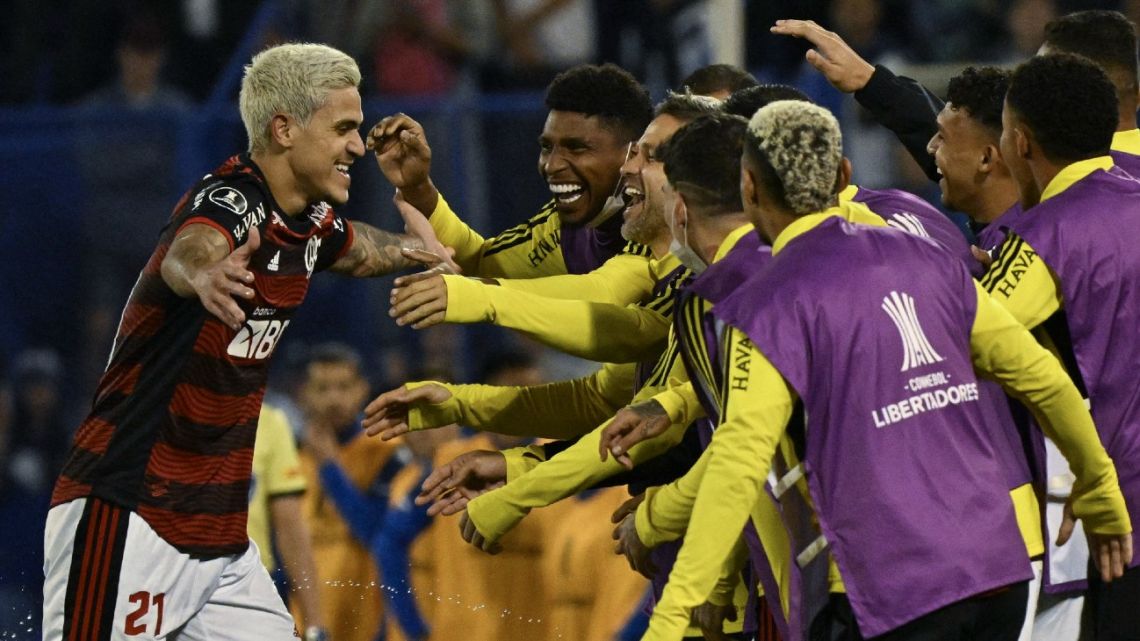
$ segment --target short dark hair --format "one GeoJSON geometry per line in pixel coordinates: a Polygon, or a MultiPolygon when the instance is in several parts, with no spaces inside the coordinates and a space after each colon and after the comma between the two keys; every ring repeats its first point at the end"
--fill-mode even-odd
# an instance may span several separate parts
{"type": "Polygon", "coordinates": [[[683,80],[681,86],[695,94],[702,95],[710,95],[718,91],[726,90],[732,93],[744,88],[757,85],[758,81],[751,73],[734,65],[721,63],[708,65],[695,70],[683,80]]]}
{"type": "Polygon", "coordinates": [[[970,116],[997,136],[1001,136],[1002,124],[1001,117],[1005,96],[1009,86],[1011,75],[1010,71],[991,66],[981,67],[970,66],[949,80],[947,94],[947,101],[954,109],[964,109],[970,116]]]}
{"type": "Polygon", "coordinates": [[[676,131],[658,150],[667,178],[674,189],[711,214],[738,212],[743,210],[740,192],[740,163],[747,122],[743,117],[719,113],[699,117],[676,131]]]}
{"type": "Polygon", "coordinates": [[[312,346],[308,351],[305,361],[306,366],[317,364],[342,364],[351,366],[363,375],[363,361],[359,353],[349,345],[339,342],[326,342],[312,346]]]}
{"type": "Polygon", "coordinates": [[[1134,24],[1121,12],[1105,10],[1089,10],[1071,13],[1049,22],[1045,28],[1044,43],[1056,51],[1082,55],[1105,68],[1112,75],[1127,81],[1120,88],[1135,92],[1137,85],[1138,64],[1137,59],[1137,38],[1134,24]]]}
{"type": "Polygon", "coordinates": [[[550,110],[574,112],[598,117],[607,125],[630,140],[638,138],[652,118],[652,104],[648,92],[629,72],[611,63],[600,65],[578,65],[558,74],[547,87],[545,105],[550,110]]]}
{"type": "Polygon", "coordinates": [[[688,92],[684,93],[678,93],[670,91],[664,100],[657,104],[654,109],[654,117],[668,115],[685,122],[689,122],[703,115],[712,115],[721,111],[721,102],[713,98],[688,92]]]}
{"type": "Polygon", "coordinates": [[[745,88],[735,91],[723,102],[722,107],[724,112],[749,119],[761,108],[772,102],[780,100],[801,100],[807,102],[814,102],[806,94],[793,86],[778,84],[764,84],[745,88]]]}
{"type": "Polygon", "coordinates": [[[1052,54],[1033,58],[1017,67],[1012,75],[1006,99],[1007,103],[1026,124],[1048,159],[1058,163],[1068,163],[1108,153],[1118,120],[1115,90],[1103,69],[1085,57],[1069,54],[1052,54]]]}

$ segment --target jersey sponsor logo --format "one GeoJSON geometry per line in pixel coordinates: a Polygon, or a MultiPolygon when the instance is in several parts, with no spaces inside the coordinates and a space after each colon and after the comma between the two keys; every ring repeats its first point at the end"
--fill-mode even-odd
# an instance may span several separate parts
{"type": "Polygon", "coordinates": [[[321,242],[320,238],[316,236],[310,237],[306,246],[304,259],[307,272],[307,276],[311,278],[311,276],[314,270],[318,259],[321,242]]]}
{"type": "Polygon", "coordinates": [[[245,324],[238,332],[227,348],[227,353],[231,356],[244,359],[263,360],[270,357],[290,320],[247,320],[245,324]]]}
{"type": "Polygon", "coordinates": [[[277,313],[277,308],[273,307],[263,307],[259,306],[254,309],[251,314],[252,317],[262,317],[271,316],[277,313]]]}
{"type": "Polygon", "coordinates": [[[534,250],[528,252],[528,260],[532,266],[537,267],[551,254],[559,248],[560,244],[560,230],[556,230],[550,238],[546,238],[539,240],[534,250]]]}
{"type": "Polygon", "coordinates": [[[900,334],[903,345],[903,363],[900,371],[904,372],[912,368],[939,362],[945,360],[934,349],[927,338],[917,318],[914,299],[906,293],[892,292],[884,298],[881,307],[893,321],[900,334]]]}
{"type": "Polygon", "coordinates": [[[742,337],[741,341],[734,346],[732,352],[732,367],[730,375],[730,387],[735,390],[742,391],[747,391],[749,386],[749,380],[751,364],[751,344],[750,340],[742,337]]]}
{"type": "Polygon", "coordinates": [[[276,272],[279,270],[280,258],[280,249],[273,255],[267,266],[268,271],[276,272]]]}
{"type": "Polygon", "coordinates": [[[276,211],[272,212],[271,220],[273,224],[282,227],[287,227],[287,225],[282,217],[276,211]]]}
{"type": "Polygon", "coordinates": [[[886,221],[889,226],[908,232],[921,237],[930,238],[930,235],[921,221],[916,215],[908,212],[896,212],[888,217],[886,221]]]}
{"type": "Polygon", "coordinates": [[[1005,274],[997,284],[992,291],[1001,294],[1007,298],[1012,297],[1014,291],[1022,278],[1036,260],[1038,254],[1022,242],[1020,244],[1017,253],[1005,274]]]}
{"type": "Polygon", "coordinates": [[[244,239],[250,228],[258,225],[266,219],[266,214],[263,204],[259,203],[255,209],[244,217],[238,224],[233,227],[232,232],[236,240],[240,242],[244,239]]]}
{"type": "Polygon", "coordinates": [[[210,201],[232,212],[237,215],[241,215],[245,213],[248,207],[248,203],[244,195],[239,191],[231,187],[223,186],[214,189],[208,193],[208,197],[210,201]]]}

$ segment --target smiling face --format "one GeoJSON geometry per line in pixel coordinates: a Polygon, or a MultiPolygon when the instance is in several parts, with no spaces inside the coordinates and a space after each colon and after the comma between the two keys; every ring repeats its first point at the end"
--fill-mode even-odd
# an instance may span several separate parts
{"type": "Polygon", "coordinates": [[[988,147],[996,142],[980,123],[973,119],[965,109],[956,108],[948,103],[937,116],[938,131],[928,143],[927,150],[933,157],[940,175],[939,183],[942,193],[942,202],[947,206],[972,215],[977,211],[980,185],[983,176],[979,171],[986,158],[988,147]]]}
{"type": "Polygon", "coordinates": [[[600,118],[576,112],[553,110],[548,114],[540,139],[539,171],[554,195],[558,214],[564,224],[579,225],[589,222],[600,212],[607,198],[614,192],[628,147],[629,142],[601,122],[600,118]]]}
{"type": "Polygon", "coordinates": [[[671,115],[663,114],[651,121],[636,146],[630,158],[620,168],[627,205],[623,214],[622,236],[627,240],[649,245],[653,244],[659,235],[669,233],[665,220],[663,187],[667,184],[663,163],[656,157],[658,147],[671,137],[684,123],[671,115]]]}
{"type": "Polygon", "coordinates": [[[349,170],[350,165],[365,152],[364,144],[359,132],[363,119],[360,94],[354,86],[330,91],[324,105],[314,112],[308,124],[304,127],[291,120],[294,129],[289,161],[299,189],[309,203],[326,201],[334,205],[342,205],[348,201],[351,181],[349,170]]]}

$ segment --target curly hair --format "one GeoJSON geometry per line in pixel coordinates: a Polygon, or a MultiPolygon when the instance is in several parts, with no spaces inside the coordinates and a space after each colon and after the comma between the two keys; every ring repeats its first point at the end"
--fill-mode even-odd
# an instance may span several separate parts
{"type": "Polygon", "coordinates": [[[682,81],[681,87],[698,95],[710,95],[719,91],[726,90],[731,93],[747,87],[755,86],[759,83],[752,74],[742,68],[729,64],[711,64],[695,70],[682,81]]]}
{"type": "Polygon", "coordinates": [[[836,118],[825,108],[798,100],[784,100],[771,103],[758,110],[749,122],[745,145],[746,152],[755,162],[759,179],[766,189],[796,215],[804,215],[825,209],[834,199],[836,180],[842,158],[842,135],[836,118]]]}
{"type": "Polygon", "coordinates": [[[1067,163],[1108,153],[1118,120],[1115,89],[1103,69],[1085,57],[1069,54],[1053,54],[1033,58],[1022,64],[1013,72],[1006,98],[1008,104],[1026,124],[1050,161],[1067,163]]]}
{"type": "Polygon", "coordinates": [[[730,114],[719,113],[700,117],[682,127],[657,149],[663,163],[666,176],[675,189],[712,215],[722,213],[739,212],[743,210],[740,193],[740,167],[744,136],[748,123],[744,118],[730,114]]]}
{"type": "Polygon", "coordinates": [[[652,118],[652,104],[648,92],[629,72],[611,63],[600,65],[578,65],[558,74],[547,87],[545,105],[550,110],[574,112],[598,117],[615,131],[630,140],[638,138],[652,118]]]}
{"type": "Polygon", "coordinates": [[[1009,86],[1011,72],[997,67],[970,67],[950,79],[947,92],[947,101],[954,109],[964,109],[969,115],[996,136],[1000,136],[1002,125],[1001,119],[1004,100],[1009,86]]]}
{"type": "Polygon", "coordinates": [[[722,107],[724,112],[749,119],[761,108],[773,102],[780,100],[798,100],[811,103],[815,102],[800,90],[790,85],[774,84],[763,84],[739,90],[733,93],[723,102],[722,107]]]}
{"type": "Polygon", "coordinates": [[[1044,43],[1054,51],[1082,55],[1105,68],[1109,73],[1127,80],[1120,88],[1134,92],[1137,86],[1138,63],[1137,58],[1137,38],[1134,24],[1120,12],[1104,10],[1089,10],[1071,13],[1056,19],[1046,25],[1044,43]]]}

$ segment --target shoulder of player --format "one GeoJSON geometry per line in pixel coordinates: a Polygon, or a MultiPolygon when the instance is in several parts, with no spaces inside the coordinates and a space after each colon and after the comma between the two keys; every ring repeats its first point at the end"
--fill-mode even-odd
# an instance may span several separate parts
{"type": "Polygon", "coordinates": [[[224,213],[239,219],[243,218],[260,207],[265,210],[268,197],[264,187],[252,176],[240,173],[222,175],[210,174],[204,177],[193,190],[190,198],[186,205],[187,214],[191,216],[209,213],[224,213]]]}
{"type": "Polygon", "coordinates": [[[540,211],[526,221],[507,229],[494,237],[488,250],[492,252],[496,252],[541,238],[551,236],[561,231],[561,220],[556,211],[553,200],[542,207],[540,211]]]}

